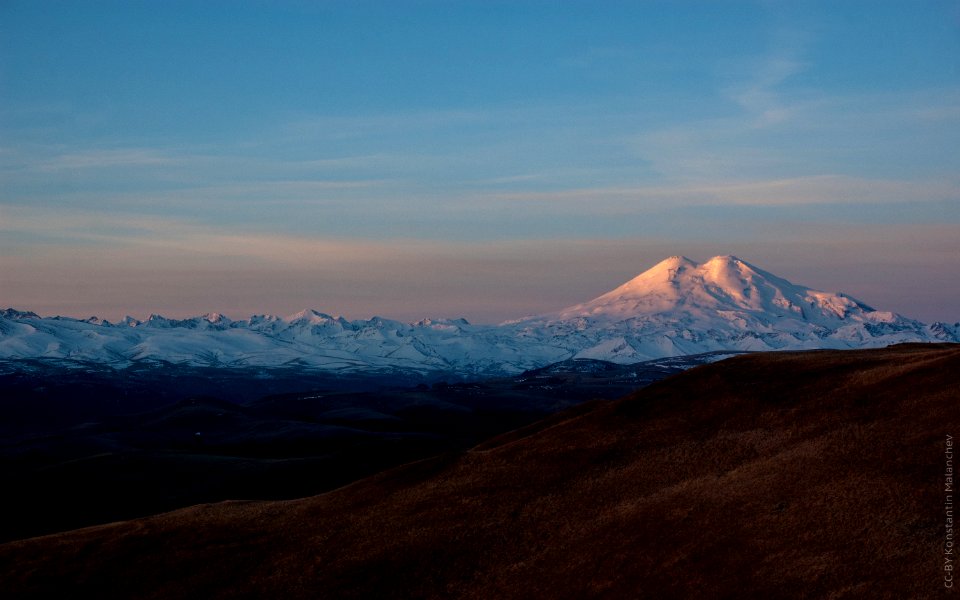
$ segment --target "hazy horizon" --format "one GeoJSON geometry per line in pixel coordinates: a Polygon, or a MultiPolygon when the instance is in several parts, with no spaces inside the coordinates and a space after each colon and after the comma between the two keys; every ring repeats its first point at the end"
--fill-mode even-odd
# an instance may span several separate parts
{"type": "Polygon", "coordinates": [[[0,305],[51,315],[144,318],[152,312],[176,318],[218,311],[237,319],[260,313],[289,315],[307,307],[356,319],[380,316],[409,321],[449,316],[489,323],[545,312],[595,298],[673,254],[699,260],[730,253],[801,286],[848,294],[876,308],[927,321],[960,322],[960,8],[956,2],[640,3],[455,2],[366,3],[16,2],[0,3],[0,305]]]}
{"type": "MultiPolygon", "coordinates": [[[[589,296],[575,298],[569,289],[558,286],[554,295],[569,299],[559,304],[555,301],[544,301],[533,298],[528,312],[501,316],[496,312],[486,313],[479,311],[474,312],[481,315],[494,315],[478,318],[469,316],[465,313],[437,314],[425,314],[406,307],[403,301],[393,306],[401,308],[401,315],[394,311],[361,313],[356,311],[344,312],[326,310],[322,307],[305,305],[298,308],[276,311],[249,309],[220,310],[215,308],[166,312],[153,312],[136,314],[121,309],[110,312],[96,312],[75,314],[33,310],[43,316],[60,316],[78,318],[100,317],[115,322],[120,321],[129,316],[143,321],[155,313],[170,318],[180,318],[195,317],[216,312],[238,321],[259,314],[270,314],[282,317],[287,317],[304,310],[314,310],[351,319],[367,319],[375,317],[381,317],[413,322],[426,318],[466,318],[475,323],[497,323],[519,318],[552,311],[590,300],[626,282],[639,272],[609,285],[607,289],[597,290],[589,296]]],[[[868,304],[872,304],[866,298],[850,292],[849,287],[841,289],[814,288],[829,292],[842,292],[868,304]]],[[[549,290],[551,283],[549,273],[540,287],[549,290]]],[[[769,271],[764,266],[739,256],[756,267],[769,271]]],[[[0,309],[7,308],[32,310],[28,308],[13,306],[7,307],[0,305],[0,309]]],[[[892,310],[888,307],[875,305],[876,310],[892,310]]],[[[792,280],[791,283],[805,286],[804,282],[792,280]]],[[[937,320],[951,322],[953,321],[934,318],[926,320],[932,322],[937,320]]],[[[904,316],[925,320],[915,315],[905,314],[904,316]]],[[[901,268],[905,265],[886,265],[887,267],[901,268]]],[[[646,266],[652,268],[659,259],[646,266]]],[[[465,299],[465,304],[470,305],[469,299],[465,299]]],[[[693,260],[699,263],[706,262],[702,260],[693,260]]],[[[909,290],[903,289],[905,293],[909,294],[909,290]]]]}

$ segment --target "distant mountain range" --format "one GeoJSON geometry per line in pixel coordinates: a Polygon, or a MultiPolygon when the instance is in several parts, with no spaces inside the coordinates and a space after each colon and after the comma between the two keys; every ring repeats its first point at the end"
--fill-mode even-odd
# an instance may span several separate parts
{"type": "Polygon", "coordinates": [[[263,314],[235,321],[216,313],[180,320],[153,315],[143,322],[129,317],[115,324],[98,318],[41,317],[31,312],[0,310],[0,359],[52,359],[102,363],[117,367],[152,361],[198,366],[231,367],[299,367],[339,373],[374,372],[454,373],[464,376],[513,374],[571,358],[591,358],[623,363],[722,350],[756,351],[793,349],[880,347],[901,342],[960,342],[960,323],[924,323],[897,314],[875,309],[845,294],[824,292],[796,285],[733,256],[717,256],[701,264],[674,255],[599,298],[555,312],[494,325],[474,325],[463,319],[440,319],[406,323],[378,317],[352,321],[308,309],[286,318],[263,314]]]}

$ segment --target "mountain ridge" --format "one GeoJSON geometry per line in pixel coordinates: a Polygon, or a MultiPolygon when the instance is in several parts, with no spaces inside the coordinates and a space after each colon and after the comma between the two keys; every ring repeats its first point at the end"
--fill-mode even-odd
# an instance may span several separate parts
{"type": "Polygon", "coordinates": [[[465,319],[424,319],[412,324],[380,317],[350,320],[309,308],[290,316],[256,315],[237,321],[216,312],[184,319],[171,319],[155,314],[143,321],[128,317],[116,323],[97,318],[39,317],[36,313],[7,309],[0,312],[0,359],[45,358],[72,359],[118,364],[155,360],[186,364],[246,367],[294,365],[335,372],[377,371],[452,372],[468,376],[511,374],[572,358],[589,358],[624,363],[723,350],[753,351],[877,347],[895,343],[960,341],[960,323],[924,323],[892,312],[878,310],[846,294],[820,291],[793,283],[732,255],[716,256],[702,263],[677,255],[665,259],[620,286],[589,301],[549,313],[507,321],[498,325],[473,325],[465,319]]]}

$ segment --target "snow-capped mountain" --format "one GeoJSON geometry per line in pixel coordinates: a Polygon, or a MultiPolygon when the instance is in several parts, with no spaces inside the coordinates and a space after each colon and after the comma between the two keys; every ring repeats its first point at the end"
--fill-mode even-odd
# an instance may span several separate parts
{"type": "Polygon", "coordinates": [[[491,325],[473,325],[462,319],[441,319],[407,323],[377,317],[352,321],[309,310],[284,318],[264,314],[236,321],[215,313],[178,321],[154,315],[143,322],[129,317],[115,324],[100,319],[42,318],[31,312],[0,310],[0,359],[41,358],[84,360],[123,366],[143,360],[226,367],[261,366],[296,366],[341,372],[378,371],[453,372],[463,375],[509,374],[571,358],[592,358],[624,363],[711,351],[873,347],[911,341],[960,341],[960,323],[927,325],[891,312],[878,311],[844,294],[823,292],[790,283],[733,256],[717,256],[702,264],[674,255],[617,288],[590,301],[552,313],[491,325]]]}
{"type": "Polygon", "coordinates": [[[512,322],[523,333],[556,341],[566,347],[577,348],[578,357],[630,362],[665,356],[691,354],[715,350],[756,350],[873,347],[909,341],[958,341],[958,327],[939,323],[930,326],[891,312],[879,311],[845,294],[822,292],[794,284],[732,256],[717,256],[699,265],[683,256],[672,256],[619,287],[591,301],[545,315],[512,322]]]}

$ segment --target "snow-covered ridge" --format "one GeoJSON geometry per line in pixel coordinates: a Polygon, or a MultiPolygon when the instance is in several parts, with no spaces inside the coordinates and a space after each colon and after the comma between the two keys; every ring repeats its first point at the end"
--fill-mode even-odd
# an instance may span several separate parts
{"type": "Polygon", "coordinates": [[[450,371],[465,375],[509,374],[571,358],[595,358],[623,363],[720,350],[758,350],[873,347],[909,341],[960,341],[960,323],[927,325],[894,313],[879,311],[847,295],[813,290],[782,279],[733,256],[717,256],[701,264],[676,255],[661,262],[617,288],[590,301],[552,313],[491,325],[472,325],[464,319],[427,319],[411,324],[379,317],[353,321],[309,309],[285,318],[264,314],[236,321],[217,313],[179,320],[153,315],[143,321],[129,317],[115,324],[101,319],[43,318],[31,312],[0,310],[0,359],[49,358],[93,361],[122,366],[142,360],[227,367],[260,366],[296,366],[343,372],[404,370],[421,372],[450,371]]]}

